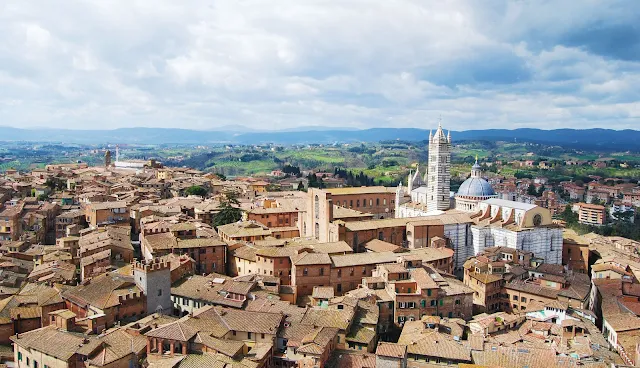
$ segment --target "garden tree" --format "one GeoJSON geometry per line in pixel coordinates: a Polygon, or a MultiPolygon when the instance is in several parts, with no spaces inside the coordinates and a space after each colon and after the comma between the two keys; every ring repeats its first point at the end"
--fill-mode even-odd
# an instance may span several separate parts
{"type": "Polygon", "coordinates": [[[539,189],[538,188],[537,196],[539,196],[537,197],[542,196],[542,195],[546,189],[544,185],[541,185],[539,189]]]}
{"type": "Polygon", "coordinates": [[[522,171],[519,170],[514,173],[514,177],[518,179],[528,178],[531,179],[533,178],[533,175],[529,173],[522,171]]]}
{"type": "Polygon", "coordinates": [[[281,186],[278,184],[271,183],[266,186],[267,193],[268,192],[274,192],[281,191],[281,186]]]}
{"type": "Polygon", "coordinates": [[[571,206],[572,205],[567,205],[564,210],[561,214],[561,218],[565,221],[568,227],[569,227],[578,223],[578,214],[572,211],[571,206]]]}
{"type": "Polygon", "coordinates": [[[593,197],[590,203],[596,205],[604,205],[604,203],[598,198],[597,197],[593,197]]]}
{"type": "Polygon", "coordinates": [[[194,195],[204,197],[207,195],[207,190],[201,186],[197,185],[195,185],[186,189],[185,192],[188,195],[194,195]]]}
{"type": "Polygon", "coordinates": [[[45,186],[52,190],[52,191],[65,189],[65,183],[59,178],[48,178],[45,182],[45,186]]]}
{"type": "Polygon", "coordinates": [[[305,191],[305,189],[304,185],[302,181],[301,180],[298,184],[297,189],[299,191],[305,191]]]}
{"type": "Polygon", "coordinates": [[[616,222],[632,222],[634,219],[635,214],[633,210],[628,210],[626,211],[615,211],[612,215],[612,219],[616,222]]]}
{"type": "Polygon", "coordinates": [[[228,180],[227,179],[225,175],[221,173],[217,173],[215,174],[220,180],[224,181],[228,180]]]}
{"type": "Polygon", "coordinates": [[[538,193],[534,185],[532,184],[530,184],[527,189],[527,193],[528,195],[537,196],[538,194],[538,193]]]}
{"type": "Polygon", "coordinates": [[[296,166],[292,166],[288,164],[287,164],[283,167],[282,171],[287,174],[296,175],[300,174],[300,167],[296,166]]]}
{"type": "Polygon", "coordinates": [[[239,221],[242,217],[242,212],[239,207],[238,194],[236,191],[230,190],[226,190],[223,194],[222,198],[220,202],[220,210],[213,219],[213,226],[217,228],[219,226],[228,224],[233,223],[239,221]]]}

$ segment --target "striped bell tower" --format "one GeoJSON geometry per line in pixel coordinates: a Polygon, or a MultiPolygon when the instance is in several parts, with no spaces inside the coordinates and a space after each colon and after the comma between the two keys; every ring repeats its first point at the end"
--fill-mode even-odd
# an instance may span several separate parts
{"type": "Polygon", "coordinates": [[[428,152],[429,150],[429,154],[427,186],[428,187],[427,200],[427,211],[442,210],[446,210],[450,208],[450,172],[451,150],[451,138],[450,131],[446,137],[440,122],[437,130],[433,136],[430,132],[428,152]]]}

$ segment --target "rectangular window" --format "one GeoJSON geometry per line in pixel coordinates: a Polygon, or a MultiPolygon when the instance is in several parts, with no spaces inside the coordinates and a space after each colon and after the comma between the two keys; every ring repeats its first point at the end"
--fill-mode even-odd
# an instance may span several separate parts
{"type": "Polygon", "coordinates": [[[22,353],[20,352],[18,352],[18,361],[22,361],[22,353]]]}
{"type": "Polygon", "coordinates": [[[305,268],[303,270],[303,275],[306,276],[308,275],[308,270],[309,269],[305,268]]]}
{"type": "Polygon", "coordinates": [[[430,306],[436,306],[437,302],[436,300],[431,300],[430,302],[430,306]]]}
{"type": "Polygon", "coordinates": [[[324,268],[320,268],[319,273],[320,276],[323,276],[324,274],[324,268]]]}
{"type": "Polygon", "coordinates": [[[366,267],[363,267],[362,270],[362,275],[366,275],[366,267]]]}
{"type": "Polygon", "coordinates": [[[427,291],[427,296],[431,296],[432,295],[432,291],[433,290],[429,289],[427,291]]]}
{"type": "Polygon", "coordinates": [[[421,300],[421,307],[424,307],[422,308],[426,307],[426,300],[421,300]]]}
{"type": "Polygon", "coordinates": [[[518,298],[515,294],[513,297],[513,300],[517,301],[518,299],[518,298]]]}
{"type": "Polygon", "coordinates": [[[248,339],[251,339],[252,337],[252,333],[250,332],[248,332],[248,339]]]}
{"type": "Polygon", "coordinates": [[[442,306],[444,305],[444,299],[440,299],[439,301],[439,305],[442,306]]]}
{"type": "Polygon", "coordinates": [[[521,302],[526,302],[527,301],[526,297],[521,297],[521,302]]]}

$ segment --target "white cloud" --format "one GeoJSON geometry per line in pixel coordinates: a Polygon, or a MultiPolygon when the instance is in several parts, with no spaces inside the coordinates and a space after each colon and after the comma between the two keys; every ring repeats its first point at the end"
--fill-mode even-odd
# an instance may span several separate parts
{"type": "Polygon", "coordinates": [[[56,3],[7,0],[0,7],[0,30],[7,41],[0,44],[0,108],[4,124],[19,126],[61,125],[73,128],[96,128],[134,126],[183,127],[206,129],[232,124],[275,129],[307,125],[371,127],[392,126],[431,127],[441,114],[446,127],[453,129],[536,127],[591,127],[636,128],[639,119],[637,86],[640,79],[640,58],[631,59],[640,41],[632,38],[615,48],[607,40],[640,16],[640,3],[587,1],[520,2],[498,1],[486,6],[470,0],[434,1],[417,0],[275,1],[250,0],[222,1],[117,0],[105,2],[70,0],[63,7],[56,3]]]}

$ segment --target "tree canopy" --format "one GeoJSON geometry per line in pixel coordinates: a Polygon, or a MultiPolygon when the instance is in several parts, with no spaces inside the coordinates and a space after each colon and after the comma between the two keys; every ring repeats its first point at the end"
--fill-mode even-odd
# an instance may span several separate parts
{"type": "Polygon", "coordinates": [[[216,227],[232,223],[239,221],[242,217],[242,212],[239,207],[238,195],[237,191],[229,190],[224,192],[220,204],[221,209],[219,213],[214,216],[213,221],[213,226],[216,227]]]}
{"type": "Polygon", "coordinates": [[[186,189],[185,192],[188,195],[195,195],[205,197],[207,194],[207,190],[201,186],[197,185],[195,185],[186,189]]]}

